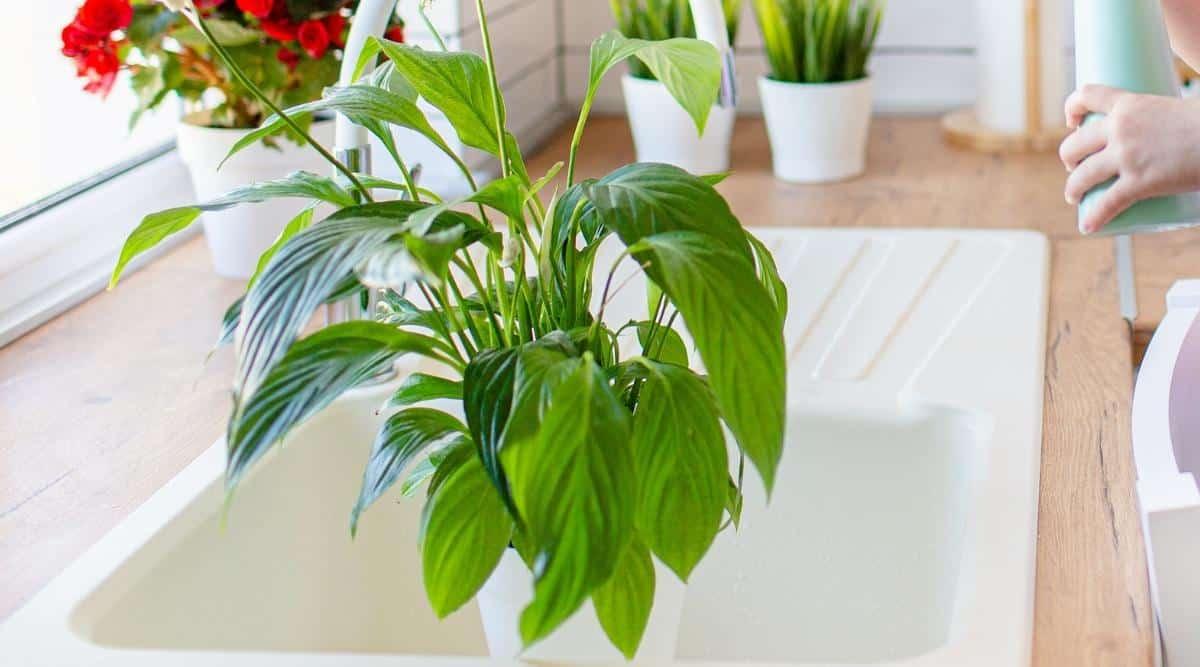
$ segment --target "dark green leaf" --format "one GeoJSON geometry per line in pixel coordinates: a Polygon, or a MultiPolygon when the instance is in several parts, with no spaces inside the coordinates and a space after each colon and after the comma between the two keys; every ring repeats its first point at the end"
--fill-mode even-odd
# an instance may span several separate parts
{"type": "Polygon", "coordinates": [[[331,326],[293,344],[262,382],[261,386],[244,400],[231,417],[227,435],[227,486],[231,489],[240,481],[246,470],[294,427],[329,404],[344,392],[390,369],[397,358],[406,353],[429,354],[433,347],[432,339],[374,322],[358,321],[331,326]]]}
{"type": "Polygon", "coordinates": [[[590,594],[610,577],[632,532],[634,481],[630,444],[630,413],[610,389],[602,371],[587,354],[561,362],[570,370],[554,391],[536,436],[507,442],[502,453],[517,508],[524,521],[529,548],[534,551],[535,596],[520,618],[521,637],[527,646],[546,636],[577,610],[590,594]]]}
{"type": "Polygon", "coordinates": [[[767,290],[773,301],[782,320],[786,320],[788,305],[788,291],[786,285],[780,277],[776,263],[770,250],[758,239],[751,234],[747,233],[747,238],[751,245],[757,268],[757,274],[761,283],[767,290]]]}
{"type": "Polygon", "coordinates": [[[424,585],[432,608],[439,618],[444,618],[470,600],[488,579],[508,547],[513,530],[513,522],[478,458],[470,457],[455,467],[431,493],[422,515],[421,540],[424,585]]]}
{"type": "Polygon", "coordinates": [[[413,373],[404,380],[389,400],[387,408],[402,407],[424,402],[442,399],[463,400],[463,385],[461,381],[456,381],[422,373],[413,373]]]}
{"type": "Polygon", "coordinates": [[[644,360],[643,364],[649,372],[641,391],[633,423],[633,446],[639,484],[637,522],[639,532],[659,559],[685,581],[710,547],[718,532],[725,506],[728,463],[725,442],[713,396],[705,381],[687,368],[644,360]]]}
{"type": "Polygon", "coordinates": [[[466,419],[484,467],[502,498],[507,500],[509,492],[506,476],[500,461],[499,454],[504,430],[509,421],[513,398],[515,376],[519,351],[515,348],[484,350],[469,362],[464,372],[463,385],[463,406],[466,419]]]}
{"type": "Polygon", "coordinates": [[[630,661],[634,658],[648,623],[654,600],[655,584],[655,573],[652,559],[646,546],[636,539],[629,542],[618,562],[611,577],[593,592],[592,599],[599,622],[610,640],[630,661]]]}
{"type": "Polygon", "coordinates": [[[387,491],[415,458],[428,449],[445,443],[447,439],[465,437],[465,428],[459,420],[443,412],[427,408],[410,408],[394,414],[387,420],[374,441],[372,452],[364,473],[360,494],[351,514],[351,533],[355,535],[360,514],[387,491]]]}
{"type": "Polygon", "coordinates": [[[644,237],[629,249],[680,312],[708,373],[711,386],[721,413],[770,492],[782,450],[786,397],[786,361],[782,331],[783,323],[769,294],[758,281],[752,263],[728,249],[713,243],[710,236],[695,232],[668,232],[644,237]]]}

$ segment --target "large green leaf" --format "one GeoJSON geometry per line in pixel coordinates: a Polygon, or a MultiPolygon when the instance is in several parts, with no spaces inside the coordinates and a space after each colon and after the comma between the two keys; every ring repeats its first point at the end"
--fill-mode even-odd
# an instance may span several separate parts
{"type": "Polygon", "coordinates": [[[709,114],[718,97],[721,80],[721,66],[720,57],[715,47],[708,43],[694,39],[678,38],[656,41],[626,38],[619,31],[613,30],[603,35],[591,44],[588,99],[593,98],[601,80],[613,67],[631,57],[636,57],[643,62],[693,120],[699,133],[703,132],[709,114]]]}
{"type": "Polygon", "coordinates": [[[466,419],[484,467],[502,498],[508,500],[508,484],[499,456],[503,433],[508,422],[512,407],[515,376],[520,351],[516,348],[484,350],[469,362],[463,374],[463,407],[466,419]]]}
{"type": "Polygon", "coordinates": [[[652,610],[656,583],[653,562],[648,548],[637,539],[632,539],[626,547],[617,564],[611,577],[593,592],[592,599],[598,619],[607,636],[626,658],[632,660],[641,642],[652,610]]]}
{"type": "Polygon", "coordinates": [[[351,514],[351,534],[356,533],[358,521],[363,511],[380,497],[393,485],[405,468],[427,449],[443,444],[449,439],[465,437],[465,427],[455,417],[440,411],[428,408],[410,408],[394,414],[387,420],[374,441],[372,451],[364,473],[360,494],[351,514]]]}
{"type": "Polygon", "coordinates": [[[386,407],[402,407],[424,402],[442,399],[462,400],[463,394],[463,385],[461,381],[456,381],[423,373],[413,373],[405,379],[390,398],[386,407]]]}
{"type": "Polygon", "coordinates": [[[683,580],[687,580],[695,566],[709,549],[718,532],[726,502],[728,474],[727,452],[715,401],[705,381],[687,368],[644,360],[649,375],[642,387],[633,423],[633,446],[639,486],[637,524],[640,533],[657,556],[683,580]]]}
{"type": "Polygon", "coordinates": [[[709,381],[721,413],[739,443],[760,474],[768,491],[772,488],[783,445],[786,393],[786,361],[782,330],[783,322],[770,295],[758,280],[752,262],[712,240],[711,236],[695,232],[669,232],[646,236],[628,248],[652,280],[661,287],[682,315],[709,376],[709,381]]]}
{"type": "Polygon", "coordinates": [[[511,413],[501,439],[502,443],[530,438],[535,436],[549,407],[554,391],[570,372],[574,371],[573,365],[560,363],[578,355],[578,349],[565,333],[557,331],[519,348],[513,382],[514,386],[511,413]]]}
{"type": "Polygon", "coordinates": [[[608,385],[603,372],[589,355],[562,361],[569,371],[555,389],[539,428],[533,437],[506,442],[502,455],[515,502],[526,528],[524,536],[536,562],[534,599],[521,614],[520,633],[527,646],[546,636],[576,611],[589,595],[610,577],[632,533],[634,483],[632,453],[629,443],[631,415],[608,385]]]}
{"type": "Polygon", "coordinates": [[[297,342],[287,352],[264,379],[260,387],[237,408],[230,420],[227,435],[227,487],[234,488],[248,468],[294,427],[326,406],[347,390],[390,369],[397,358],[406,353],[429,354],[435,344],[430,338],[378,323],[361,321],[333,325],[297,342]]]}
{"type": "Polygon", "coordinates": [[[495,155],[500,151],[493,109],[493,96],[485,61],[476,54],[463,52],[433,52],[372,37],[359,62],[359,69],[382,50],[400,73],[428,103],[443,113],[463,143],[495,155]]]}
{"type": "MultiPolygon", "coordinates": [[[[261,377],[281,355],[345,276],[350,274],[391,239],[405,235],[404,224],[412,213],[425,208],[428,204],[406,201],[390,201],[346,208],[296,235],[277,252],[247,294],[238,339],[238,366],[235,378],[235,396],[251,392],[261,377]]],[[[455,212],[445,212],[439,216],[430,231],[439,232],[459,226],[472,226],[464,243],[485,233],[471,217],[455,212]]]]}
{"type": "Polygon", "coordinates": [[[747,238],[751,245],[757,268],[757,273],[760,281],[767,290],[776,306],[781,318],[786,320],[788,308],[788,291],[785,283],[780,277],[776,263],[770,250],[757,238],[751,234],[747,233],[747,238]]]}
{"type": "Polygon", "coordinates": [[[633,164],[619,169],[585,187],[587,196],[594,206],[600,221],[619,235],[627,246],[648,235],[673,231],[691,231],[700,232],[710,236],[738,255],[750,260],[752,256],[746,233],[721,195],[703,179],[674,166],[663,164],[633,164]]]}
{"type": "Polygon", "coordinates": [[[508,547],[513,532],[513,522],[478,458],[472,456],[450,470],[441,482],[433,486],[422,516],[421,541],[424,586],[432,608],[439,618],[444,618],[470,600],[488,579],[508,547]]]}
{"type": "Polygon", "coordinates": [[[146,216],[127,238],[111,277],[109,287],[115,287],[125,267],[137,256],[153,248],[166,238],[187,228],[204,212],[218,211],[244,203],[254,203],[279,198],[308,198],[329,202],[339,206],[350,206],[354,204],[352,196],[331,180],[308,172],[298,171],[283,178],[261,182],[239,188],[213,200],[198,205],[169,209],[146,216]]]}
{"type": "Polygon", "coordinates": [[[467,203],[477,203],[494,209],[511,218],[522,218],[526,191],[518,176],[510,175],[509,177],[493,180],[473,193],[457,199],[434,205],[413,215],[409,221],[410,228],[418,234],[423,233],[438,215],[467,203]]]}

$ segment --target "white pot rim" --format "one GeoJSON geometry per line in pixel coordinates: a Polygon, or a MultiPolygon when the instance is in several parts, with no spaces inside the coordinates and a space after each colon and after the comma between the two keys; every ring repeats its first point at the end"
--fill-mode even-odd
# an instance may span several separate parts
{"type": "MultiPolygon", "coordinates": [[[[245,135],[260,128],[255,127],[249,128],[233,128],[208,125],[208,119],[212,111],[207,110],[200,110],[187,113],[180,119],[179,128],[198,133],[209,133],[226,136],[245,135]]],[[[335,123],[335,116],[314,118],[312,125],[317,126],[335,123]]]]}
{"type": "Polygon", "coordinates": [[[631,85],[640,85],[648,87],[666,87],[660,80],[654,79],[649,79],[635,76],[627,72],[622,75],[622,80],[631,85]]]}
{"type": "Polygon", "coordinates": [[[852,88],[868,84],[873,81],[873,77],[869,73],[867,76],[857,79],[842,81],[813,83],[815,82],[791,82],[774,79],[767,75],[763,75],[759,77],[760,84],[785,88],[827,89],[842,88],[852,88]]]}

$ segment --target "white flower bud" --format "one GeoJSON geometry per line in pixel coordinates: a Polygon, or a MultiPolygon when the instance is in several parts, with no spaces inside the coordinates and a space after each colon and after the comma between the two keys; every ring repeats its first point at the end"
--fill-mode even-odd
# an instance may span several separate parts
{"type": "Polygon", "coordinates": [[[160,0],[158,1],[172,11],[177,12],[181,12],[185,10],[191,8],[192,4],[191,0],[160,0]]]}
{"type": "Polygon", "coordinates": [[[511,235],[506,237],[500,262],[501,267],[506,268],[510,268],[515,264],[521,248],[520,239],[515,236],[511,235]]]}

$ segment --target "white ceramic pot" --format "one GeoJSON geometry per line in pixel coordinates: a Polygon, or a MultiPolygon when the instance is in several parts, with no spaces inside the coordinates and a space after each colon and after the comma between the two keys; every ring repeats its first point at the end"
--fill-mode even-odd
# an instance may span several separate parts
{"type": "MultiPolygon", "coordinates": [[[[599,623],[590,600],[552,634],[523,652],[519,631],[520,614],[532,598],[532,576],[514,550],[509,549],[502,558],[496,570],[477,595],[482,622],[491,658],[510,659],[519,656],[525,660],[565,663],[623,663],[626,659],[610,642],[599,623]]],[[[670,570],[655,560],[656,581],[654,603],[646,631],[636,656],[637,660],[672,660],[675,655],[686,587],[670,570]]]]}
{"type": "MultiPolygon", "coordinates": [[[[232,148],[249,130],[208,127],[204,125],[205,114],[189,114],[177,128],[177,145],[180,156],[190,171],[197,199],[202,202],[218,197],[236,188],[260,181],[283,177],[294,171],[303,170],[319,174],[326,174],[330,168],[317,152],[308,147],[301,147],[285,139],[278,140],[278,149],[259,144],[246,148],[218,170],[218,166],[232,148]]],[[[202,220],[215,271],[221,276],[245,279],[252,275],[261,254],[273,243],[289,220],[306,204],[296,199],[280,199],[256,204],[244,204],[218,212],[204,213],[202,220]]],[[[314,122],[309,132],[324,145],[332,145],[334,124],[332,120],[314,122]]]]}
{"type": "Polygon", "coordinates": [[[779,82],[765,77],[759,80],[763,109],[772,151],[775,176],[781,180],[800,183],[814,183],[842,180],[861,175],[865,168],[866,151],[872,106],[872,80],[868,78],[847,82],[816,84],[779,82]]]}
{"type": "Polygon", "coordinates": [[[695,123],[660,82],[626,75],[622,79],[623,91],[638,162],[652,162],[672,164],[694,174],[705,175],[728,171],[730,162],[730,146],[737,109],[714,106],[709,116],[703,135],[697,136],[695,123]]]}

